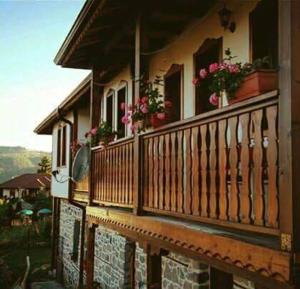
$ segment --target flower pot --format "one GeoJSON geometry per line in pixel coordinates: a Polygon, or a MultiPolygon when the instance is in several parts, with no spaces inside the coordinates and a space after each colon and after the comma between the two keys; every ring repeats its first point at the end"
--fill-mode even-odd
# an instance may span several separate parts
{"type": "Polygon", "coordinates": [[[260,95],[266,92],[274,90],[278,88],[278,75],[277,71],[273,70],[259,70],[253,72],[246,76],[242,84],[235,94],[235,97],[229,100],[230,105],[231,104],[250,98],[260,95]]]}
{"type": "Polygon", "coordinates": [[[163,125],[165,121],[166,120],[161,120],[157,118],[156,114],[152,115],[151,115],[150,119],[150,123],[153,128],[157,128],[163,125]]]}
{"type": "Polygon", "coordinates": [[[145,126],[145,121],[143,120],[139,120],[135,122],[136,127],[138,131],[140,131],[144,130],[145,126]]]}

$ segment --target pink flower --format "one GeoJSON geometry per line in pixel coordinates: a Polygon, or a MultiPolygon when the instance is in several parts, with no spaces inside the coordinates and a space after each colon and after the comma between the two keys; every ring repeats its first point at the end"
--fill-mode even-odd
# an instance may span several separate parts
{"type": "Polygon", "coordinates": [[[135,133],[136,127],[136,125],[134,124],[130,124],[129,126],[129,130],[130,129],[132,133],[135,133]]]}
{"type": "Polygon", "coordinates": [[[218,70],[219,66],[219,64],[217,63],[213,63],[209,65],[209,72],[212,73],[216,72],[218,70]]]}
{"type": "Polygon", "coordinates": [[[238,65],[234,64],[230,64],[229,66],[228,64],[228,69],[230,73],[235,74],[239,72],[239,68],[238,65]]]}
{"type": "Polygon", "coordinates": [[[199,73],[199,76],[203,79],[205,79],[208,73],[207,73],[206,69],[201,69],[199,73]]]}
{"type": "Polygon", "coordinates": [[[225,63],[221,63],[219,67],[220,70],[224,70],[228,68],[228,64],[224,62],[225,63]]]}
{"type": "Polygon", "coordinates": [[[166,108],[171,108],[172,106],[172,102],[167,100],[167,101],[164,102],[166,108]]]}
{"type": "Polygon", "coordinates": [[[195,85],[198,85],[199,83],[199,79],[198,78],[194,78],[192,82],[194,86],[195,85]]]}
{"type": "Polygon", "coordinates": [[[141,106],[141,109],[142,113],[146,114],[147,112],[148,114],[148,106],[149,105],[145,104],[141,106]]]}
{"type": "Polygon", "coordinates": [[[120,106],[121,110],[124,111],[126,110],[127,106],[128,105],[124,102],[122,102],[120,106]]]}
{"type": "Polygon", "coordinates": [[[92,136],[96,135],[97,131],[97,130],[96,126],[94,129],[93,127],[90,131],[90,133],[92,136]]]}
{"type": "Polygon", "coordinates": [[[214,93],[210,96],[209,101],[212,105],[217,106],[219,102],[219,98],[216,93],[214,93]]]}
{"type": "Polygon", "coordinates": [[[148,98],[149,97],[145,96],[141,98],[141,103],[144,104],[148,102],[148,98]]]}
{"type": "Polygon", "coordinates": [[[122,118],[122,120],[121,120],[123,124],[128,124],[129,122],[129,120],[128,115],[124,115],[122,118]]]}
{"type": "Polygon", "coordinates": [[[162,113],[157,113],[156,116],[159,120],[164,120],[166,116],[164,112],[160,112],[162,113]]]}

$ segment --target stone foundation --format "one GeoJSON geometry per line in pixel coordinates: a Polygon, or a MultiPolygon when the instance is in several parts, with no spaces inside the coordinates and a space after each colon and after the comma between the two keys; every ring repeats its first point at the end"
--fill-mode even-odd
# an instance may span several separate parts
{"type": "Polygon", "coordinates": [[[62,270],[63,270],[62,274],[64,286],[68,289],[74,289],[78,287],[79,283],[80,249],[80,237],[79,240],[78,260],[75,263],[72,259],[73,253],[73,242],[74,224],[76,220],[82,221],[82,210],[72,205],[66,200],[61,200],[60,211],[60,232],[59,236],[60,240],[60,247],[59,249],[60,253],[60,257],[62,261],[63,266],[62,270]]]}
{"type": "Polygon", "coordinates": [[[118,288],[122,289],[131,288],[132,270],[132,266],[134,251],[134,243],[129,241],[125,238],[114,231],[105,228],[100,226],[95,230],[95,245],[94,252],[95,256],[94,263],[94,281],[100,284],[101,289],[114,289],[118,288]]]}
{"type": "Polygon", "coordinates": [[[162,257],[162,289],[209,289],[209,267],[192,259],[173,253],[169,253],[169,255],[162,257]]]}
{"type": "Polygon", "coordinates": [[[138,243],[136,243],[135,258],[135,289],[146,289],[147,287],[147,255],[144,251],[143,248],[140,247],[138,243]]]}

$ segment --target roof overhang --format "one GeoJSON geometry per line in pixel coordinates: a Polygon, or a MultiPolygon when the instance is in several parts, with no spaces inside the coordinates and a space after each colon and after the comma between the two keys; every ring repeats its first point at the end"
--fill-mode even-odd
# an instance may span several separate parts
{"type": "Polygon", "coordinates": [[[54,110],[35,128],[34,132],[38,134],[40,134],[51,135],[53,126],[59,119],[59,115],[58,112],[62,113],[66,113],[72,109],[76,104],[82,100],[82,99],[90,89],[91,87],[91,74],[89,74],[68,96],[68,97],[64,99],[60,105],[54,110]]]}
{"type": "Polygon", "coordinates": [[[133,59],[134,48],[135,24],[138,15],[142,15],[142,21],[143,37],[146,36],[147,48],[143,46],[143,38],[142,41],[142,49],[152,51],[161,48],[182,32],[187,24],[198,18],[202,18],[215,3],[215,0],[208,1],[190,0],[175,0],[171,1],[149,0],[142,1],[130,0],[116,0],[112,1],[102,0],[90,0],[85,3],[70,31],[58,52],[55,58],[55,63],[64,67],[86,69],[90,69],[97,68],[103,72],[108,69],[116,71],[121,66],[133,59]]]}

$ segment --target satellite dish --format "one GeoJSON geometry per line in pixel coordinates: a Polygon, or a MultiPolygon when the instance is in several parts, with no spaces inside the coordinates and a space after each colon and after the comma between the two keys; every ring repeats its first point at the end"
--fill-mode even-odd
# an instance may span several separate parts
{"type": "Polygon", "coordinates": [[[89,171],[90,163],[90,150],[89,146],[83,146],[78,150],[76,154],[73,162],[72,173],[72,180],[76,182],[79,182],[86,177],[89,171]]]}

